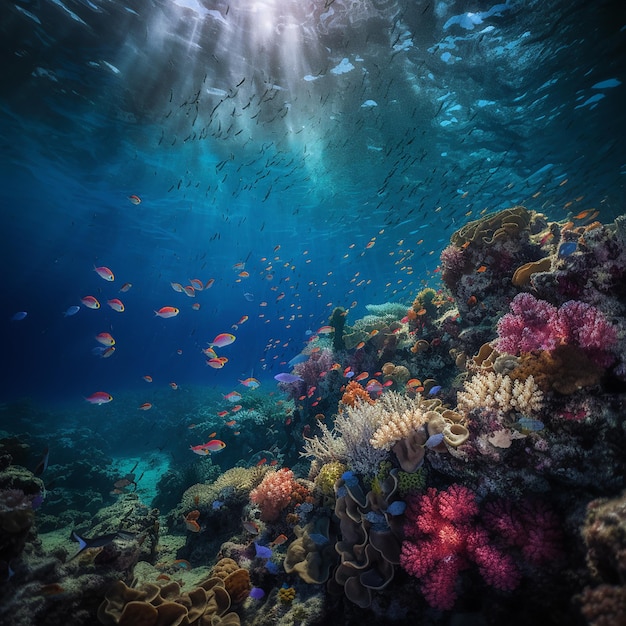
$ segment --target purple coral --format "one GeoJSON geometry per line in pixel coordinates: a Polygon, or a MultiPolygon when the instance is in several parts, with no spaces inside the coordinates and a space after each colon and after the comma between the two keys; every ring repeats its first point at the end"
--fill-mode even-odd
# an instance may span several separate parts
{"type": "Polygon", "coordinates": [[[614,361],[611,351],[617,339],[617,332],[601,311],[586,303],[572,300],[565,303],[558,309],[549,303],[535,298],[529,293],[519,293],[510,304],[511,312],[503,316],[499,321],[497,327],[498,337],[493,345],[498,351],[516,355],[537,350],[554,350],[558,345],[565,344],[580,347],[598,365],[606,367],[614,361]]]}

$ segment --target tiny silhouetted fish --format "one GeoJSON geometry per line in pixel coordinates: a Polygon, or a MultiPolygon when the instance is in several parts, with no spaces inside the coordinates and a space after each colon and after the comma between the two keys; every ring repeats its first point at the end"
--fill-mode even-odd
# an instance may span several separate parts
{"type": "Polygon", "coordinates": [[[42,457],[40,461],[36,467],[33,473],[36,476],[40,476],[47,469],[49,457],[49,449],[50,448],[46,447],[43,453],[42,457]]]}

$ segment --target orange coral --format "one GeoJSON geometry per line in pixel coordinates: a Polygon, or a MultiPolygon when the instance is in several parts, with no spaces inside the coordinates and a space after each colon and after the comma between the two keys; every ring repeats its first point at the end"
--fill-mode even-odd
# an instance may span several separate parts
{"type": "Polygon", "coordinates": [[[373,405],[374,401],[360,384],[354,381],[350,381],[346,387],[345,391],[341,399],[341,404],[348,406],[355,407],[358,399],[373,405]]]}
{"type": "Polygon", "coordinates": [[[532,375],[537,386],[544,392],[552,390],[564,395],[569,395],[582,388],[597,385],[600,381],[603,370],[593,363],[578,347],[564,344],[551,351],[539,351],[522,354],[519,365],[511,371],[509,375],[511,379],[525,380],[532,375]]]}

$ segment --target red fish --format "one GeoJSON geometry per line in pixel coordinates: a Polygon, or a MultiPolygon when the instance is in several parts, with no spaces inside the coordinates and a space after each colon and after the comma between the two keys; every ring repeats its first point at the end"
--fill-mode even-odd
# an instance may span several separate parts
{"type": "Polygon", "coordinates": [[[152,376],[146,375],[142,377],[146,382],[151,383],[153,382],[152,376]]]}
{"type": "Polygon", "coordinates": [[[139,205],[142,201],[140,197],[134,194],[128,196],[129,201],[134,205],[139,205]]]}
{"type": "Polygon", "coordinates": [[[115,299],[108,300],[107,303],[114,311],[119,312],[124,312],[125,308],[124,305],[119,299],[115,298],[115,299]]]}
{"type": "Polygon", "coordinates": [[[213,439],[204,444],[200,444],[195,446],[190,446],[190,449],[195,453],[199,455],[207,455],[213,452],[218,452],[227,446],[222,440],[213,439]]]}
{"type": "Polygon", "coordinates": [[[100,308],[100,304],[96,298],[92,296],[88,295],[90,296],[86,296],[81,299],[82,304],[88,308],[93,309],[98,309],[100,308]]]}
{"type": "Polygon", "coordinates": [[[225,400],[226,399],[230,402],[238,402],[243,397],[238,392],[234,391],[231,392],[223,396],[225,400]]]}
{"type": "Polygon", "coordinates": [[[157,311],[155,311],[155,315],[165,319],[177,316],[179,313],[179,308],[169,306],[165,306],[157,311]]]}
{"type": "Polygon", "coordinates": [[[204,288],[204,284],[201,280],[197,279],[190,279],[190,283],[192,287],[193,286],[195,290],[202,291],[204,288]]]}
{"type": "Polygon", "coordinates": [[[140,410],[146,411],[152,408],[152,404],[147,402],[142,404],[137,408],[140,410]]]}
{"type": "Polygon", "coordinates": [[[99,405],[107,403],[112,401],[113,397],[109,394],[105,392],[96,392],[84,399],[92,404],[99,405]]]}
{"type": "Polygon", "coordinates": [[[108,267],[104,266],[96,267],[94,265],[94,270],[99,276],[105,280],[110,282],[114,281],[114,275],[108,267]]]}
{"type": "Polygon", "coordinates": [[[103,345],[108,346],[112,346],[115,344],[115,340],[109,333],[105,332],[96,335],[95,338],[97,341],[103,345]]]}
{"type": "Polygon", "coordinates": [[[236,337],[229,333],[222,333],[218,334],[210,344],[211,347],[215,346],[219,347],[223,347],[231,344],[235,341],[236,337]]]}

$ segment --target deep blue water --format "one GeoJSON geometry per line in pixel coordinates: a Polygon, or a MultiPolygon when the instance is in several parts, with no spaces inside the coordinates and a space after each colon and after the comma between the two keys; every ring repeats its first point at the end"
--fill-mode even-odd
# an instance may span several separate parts
{"type": "Polygon", "coordinates": [[[296,355],[337,304],[350,308],[351,321],[366,313],[365,304],[410,300],[425,283],[437,287],[438,256],[454,230],[485,213],[520,203],[559,219],[595,207],[605,223],[624,211],[625,59],[626,20],[621,2],[391,2],[275,2],[205,3],[196,0],[117,2],[94,0],[28,0],[4,3],[1,10],[0,185],[2,278],[0,290],[1,399],[25,398],[83,408],[85,396],[101,389],[114,395],[146,385],[140,377],[149,373],[158,386],[204,384],[227,390],[251,374],[271,389],[283,363],[296,355]],[[236,343],[217,351],[230,359],[222,370],[210,369],[200,351],[219,333],[233,331],[236,343]],[[118,343],[111,359],[92,355],[95,334],[109,331],[118,343]],[[172,290],[170,281],[187,285],[195,278],[215,283],[193,299],[172,290]],[[99,298],[103,308],[65,317],[62,313],[88,294],[99,298]],[[177,306],[181,313],[171,320],[154,317],[155,308],[177,306]],[[103,264],[113,270],[115,282],[105,282],[92,269],[103,264]],[[105,302],[119,296],[127,308],[122,314],[111,310],[105,302]],[[19,310],[29,313],[21,322],[10,319],[19,310]],[[133,283],[128,293],[118,293],[125,282],[133,283]],[[128,199],[133,193],[143,200],[136,206],[128,199]],[[250,277],[238,277],[240,262],[250,277]],[[231,329],[246,314],[249,321],[231,329]]]}

